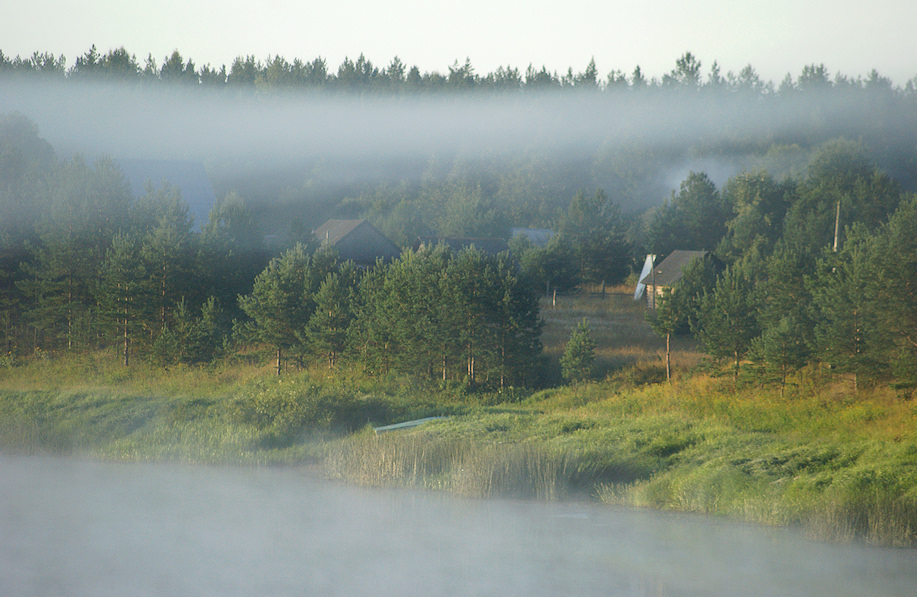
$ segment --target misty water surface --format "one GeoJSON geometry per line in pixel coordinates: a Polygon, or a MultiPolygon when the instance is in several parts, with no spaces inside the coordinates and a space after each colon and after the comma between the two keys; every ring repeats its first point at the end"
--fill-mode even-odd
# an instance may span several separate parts
{"type": "Polygon", "coordinates": [[[118,464],[38,457],[0,458],[0,595],[592,595],[655,596],[688,595],[911,596],[917,593],[917,551],[816,544],[787,529],[766,529],[699,517],[626,510],[579,503],[545,504],[492,500],[468,500],[440,494],[359,489],[326,481],[299,469],[221,468],[150,464],[118,464]]]}

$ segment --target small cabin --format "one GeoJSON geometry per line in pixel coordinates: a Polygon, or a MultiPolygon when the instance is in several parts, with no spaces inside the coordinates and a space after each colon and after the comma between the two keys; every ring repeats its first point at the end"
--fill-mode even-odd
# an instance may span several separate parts
{"type": "Polygon", "coordinates": [[[641,291],[645,289],[648,308],[655,309],[656,299],[663,293],[666,288],[674,287],[683,278],[685,270],[697,259],[705,259],[710,255],[710,251],[693,251],[675,250],[657,265],[653,264],[653,256],[648,256],[647,261],[638,284],[635,300],[640,298],[641,291]]]}
{"type": "Polygon", "coordinates": [[[330,220],[312,232],[314,237],[323,248],[329,246],[335,249],[342,260],[354,262],[357,266],[368,268],[373,267],[379,259],[388,264],[400,256],[401,249],[365,219],[354,220],[330,220]]]}

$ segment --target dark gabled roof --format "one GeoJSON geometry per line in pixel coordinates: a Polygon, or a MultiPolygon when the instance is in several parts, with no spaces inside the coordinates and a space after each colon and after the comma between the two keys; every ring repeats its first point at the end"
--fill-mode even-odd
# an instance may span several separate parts
{"type": "Polygon", "coordinates": [[[684,271],[695,259],[703,258],[710,253],[707,251],[687,251],[675,250],[659,264],[654,267],[655,277],[653,271],[642,278],[639,283],[649,286],[654,284],[657,286],[670,286],[678,282],[684,276],[684,271]]]}
{"type": "Polygon", "coordinates": [[[170,160],[117,159],[116,161],[130,184],[132,195],[139,198],[146,195],[148,184],[160,189],[165,182],[180,190],[184,202],[188,205],[190,214],[194,216],[194,229],[201,230],[208,220],[210,211],[215,203],[215,196],[211,183],[201,162],[170,160]]]}
{"type": "Polygon", "coordinates": [[[472,247],[483,253],[491,255],[497,255],[508,250],[508,245],[506,240],[501,238],[491,238],[485,237],[481,238],[465,237],[443,237],[430,236],[420,238],[419,246],[423,245],[432,247],[442,243],[449,247],[453,253],[457,253],[467,248],[472,247]]]}
{"type": "Polygon", "coordinates": [[[369,223],[363,219],[353,219],[351,220],[329,220],[319,228],[313,231],[313,234],[320,243],[333,245],[344,238],[363,223],[369,223]]]}
{"type": "Polygon", "coordinates": [[[387,263],[399,257],[401,251],[399,247],[375,228],[371,223],[364,219],[355,220],[330,220],[317,229],[313,231],[313,235],[322,246],[333,246],[341,259],[353,261],[358,265],[373,266],[379,258],[387,263]]]}

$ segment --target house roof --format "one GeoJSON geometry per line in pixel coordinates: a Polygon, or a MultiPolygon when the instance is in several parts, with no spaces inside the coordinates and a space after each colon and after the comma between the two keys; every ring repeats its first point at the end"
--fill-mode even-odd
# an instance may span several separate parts
{"type": "Polygon", "coordinates": [[[397,258],[401,251],[399,247],[375,228],[371,223],[364,219],[356,220],[330,220],[317,229],[313,231],[313,235],[322,246],[331,246],[336,249],[341,259],[352,261],[359,265],[368,266],[374,265],[379,258],[385,261],[391,261],[397,258]]]}
{"type": "Polygon", "coordinates": [[[194,230],[201,230],[208,220],[210,211],[215,204],[215,194],[202,163],[193,161],[118,159],[117,163],[130,184],[132,195],[139,198],[146,195],[148,184],[160,189],[165,182],[180,190],[183,200],[188,206],[190,214],[194,216],[194,230]]]}
{"type": "Polygon", "coordinates": [[[313,234],[320,243],[334,245],[348,235],[355,229],[364,223],[369,223],[364,219],[354,219],[350,220],[329,220],[324,224],[313,231],[313,234]]]}
{"type": "Polygon", "coordinates": [[[662,286],[670,286],[680,281],[684,274],[684,270],[696,259],[705,257],[710,252],[706,251],[687,251],[675,250],[668,256],[650,272],[643,277],[639,282],[640,284],[662,286]]]}

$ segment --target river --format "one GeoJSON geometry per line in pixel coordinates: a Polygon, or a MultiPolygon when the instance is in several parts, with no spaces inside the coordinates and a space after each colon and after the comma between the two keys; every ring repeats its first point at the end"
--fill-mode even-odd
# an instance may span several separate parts
{"type": "Polygon", "coordinates": [[[0,596],[52,596],[361,595],[642,596],[903,596],[917,596],[917,550],[882,549],[858,545],[831,545],[810,541],[794,530],[765,528],[703,517],[633,510],[582,503],[539,503],[498,500],[474,500],[426,492],[362,489],[331,482],[298,468],[258,468],[109,463],[67,458],[3,456],[0,460],[0,596]]]}

